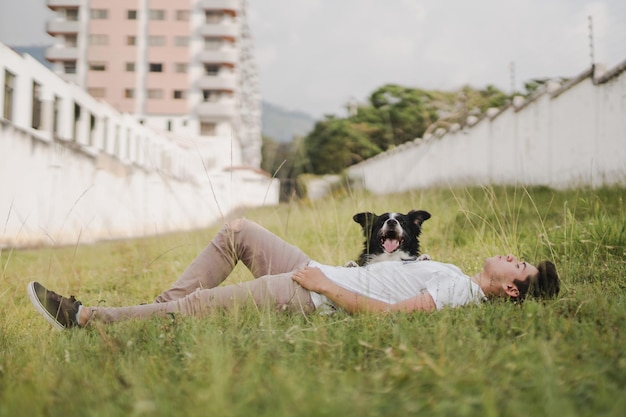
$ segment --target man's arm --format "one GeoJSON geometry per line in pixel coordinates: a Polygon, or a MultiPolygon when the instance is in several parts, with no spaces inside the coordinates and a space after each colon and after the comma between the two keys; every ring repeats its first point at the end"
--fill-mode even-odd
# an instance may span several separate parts
{"type": "Polygon", "coordinates": [[[387,312],[400,311],[404,312],[421,311],[432,311],[436,309],[436,305],[429,293],[425,292],[414,297],[392,304],[370,298],[350,291],[338,285],[331,281],[317,268],[307,267],[293,274],[292,279],[308,290],[324,295],[342,309],[349,313],[376,312],[387,312]]]}

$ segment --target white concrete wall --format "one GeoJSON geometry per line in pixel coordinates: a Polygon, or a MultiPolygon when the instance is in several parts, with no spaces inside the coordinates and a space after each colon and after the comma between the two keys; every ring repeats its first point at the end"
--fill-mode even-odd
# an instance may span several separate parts
{"type": "Polygon", "coordinates": [[[241,168],[241,153],[236,142],[213,144],[189,138],[172,138],[165,132],[158,132],[138,123],[129,114],[120,114],[104,102],[96,100],[74,85],[66,83],[29,56],[21,56],[0,44],[0,165],[0,247],[15,247],[48,244],[72,244],[107,239],[144,236],[203,227],[216,222],[236,208],[277,204],[279,196],[279,183],[257,169],[241,168]],[[42,84],[43,124],[38,128],[32,128],[32,81],[42,84]],[[11,120],[3,119],[5,70],[16,75],[11,120]],[[52,102],[54,97],[59,98],[58,129],[53,133],[52,102]],[[239,168],[224,170],[222,162],[216,165],[221,169],[212,169],[210,162],[217,160],[239,168]],[[74,103],[81,107],[81,121],[74,126],[74,103]],[[94,116],[95,126],[91,128],[90,115],[94,116]]]}
{"type": "Polygon", "coordinates": [[[434,186],[485,185],[490,184],[513,185],[545,185],[557,188],[567,188],[583,185],[595,187],[613,184],[626,185],[626,61],[605,75],[593,75],[591,70],[584,72],[568,85],[558,86],[551,85],[526,102],[518,103],[481,120],[475,125],[408,143],[349,168],[348,176],[374,193],[384,194],[434,186]]]}

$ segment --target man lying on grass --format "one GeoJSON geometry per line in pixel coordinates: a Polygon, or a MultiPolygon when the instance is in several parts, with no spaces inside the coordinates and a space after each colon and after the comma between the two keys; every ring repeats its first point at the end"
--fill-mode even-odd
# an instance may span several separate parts
{"type": "Polygon", "coordinates": [[[401,312],[426,311],[479,303],[489,298],[501,297],[522,302],[528,295],[539,298],[555,297],[559,291],[559,281],[555,267],[551,262],[544,261],[536,266],[518,260],[512,255],[486,258],[483,269],[471,278],[454,265],[431,261],[387,261],[360,267],[336,267],[324,265],[312,260],[298,248],[289,244],[257,224],[245,219],[238,219],[224,226],[189,266],[171,288],[159,295],[153,303],[126,307],[87,307],[73,297],[67,298],[48,290],[35,281],[27,285],[28,295],[36,309],[57,329],[86,326],[91,323],[110,323],[128,319],[168,315],[174,313],[192,316],[206,315],[215,309],[225,309],[248,302],[282,311],[308,313],[341,310],[350,313],[403,311],[401,312]],[[256,279],[239,284],[219,286],[229,275],[239,261],[244,263],[256,279]]]}

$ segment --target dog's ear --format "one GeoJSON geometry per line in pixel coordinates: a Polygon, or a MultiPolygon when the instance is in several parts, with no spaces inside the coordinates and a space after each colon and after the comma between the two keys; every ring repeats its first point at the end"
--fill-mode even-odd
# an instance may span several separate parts
{"type": "Polygon", "coordinates": [[[421,226],[422,223],[427,220],[432,216],[429,212],[422,210],[411,210],[408,214],[408,216],[411,221],[412,222],[418,226],[421,226]]]}
{"type": "Polygon", "coordinates": [[[357,223],[359,223],[364,229],[371,228],[378,216],[376,214],[369,212],[361,212],[363,213],[358,213],[353,216],[353,220],[357,223]]]}

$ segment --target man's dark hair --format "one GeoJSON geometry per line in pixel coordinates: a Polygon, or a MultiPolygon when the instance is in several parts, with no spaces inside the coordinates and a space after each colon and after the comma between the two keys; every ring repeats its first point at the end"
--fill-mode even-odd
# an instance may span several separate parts
{"type": "Polygon", "coordinates": [[[513,299],[514,301],[521,302],[528,296],[540,299],[554,298],[558,295],[560,288],[559,278],[555,266],[552,262],[546,260],[541,262],[537,265],[538,273],[537,275],[528,277],[525,281],[515,280],[513,282],[517,287],[519,291],[519,296],[513,299]]]}

